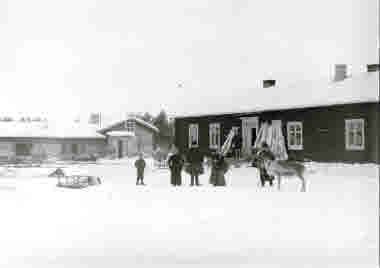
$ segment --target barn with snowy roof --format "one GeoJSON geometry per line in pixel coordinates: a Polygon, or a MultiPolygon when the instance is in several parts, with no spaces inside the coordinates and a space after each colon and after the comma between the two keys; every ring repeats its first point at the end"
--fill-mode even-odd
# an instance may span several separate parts
{"type": "Polygon", "coordinates": [[[232,128],[242,139],[242,153],[248,156],[254,147],[260,146],[259,141],[269,142],[273,150],[279,149],[281,143],[284,148],[280,158],[289,158],[302,161],[307,160],[326,162],[379,162],[380,145],[379,140],[379,64],[367,65],[367,71],[347,77],[347,65],[335,65],[335,78],[316,81],[304,82],[284,88],[277,87],[274,80],[267,80],[263,82],[263,87],[255,90],[234,90],[231,96],[229,105],[225,107],[207,107],[207,110],[191,114],[186,114],[175,117],[175,144],[182,153],[186,153],[191,147],[196,147],[201,152],[206,154],[221,147],[232,128]]]}

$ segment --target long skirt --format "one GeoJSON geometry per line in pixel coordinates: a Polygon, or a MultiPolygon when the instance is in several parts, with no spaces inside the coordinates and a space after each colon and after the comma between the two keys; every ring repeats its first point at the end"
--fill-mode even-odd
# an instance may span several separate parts
{"type": "Polygon", "coordinates": [[[218,186],[226,186],[225,175],[224,176],[225,172],[224,170],[217,170],[215,178],[216,178],[215,184],[213,185],[218,186]]]}
{"type": "Polygon", "coordinates": [[[215,185],[217,181],[217,171],[215,167],[212,167],[211,169],[211,173],[209,181],[210,184],[215,185]]]}

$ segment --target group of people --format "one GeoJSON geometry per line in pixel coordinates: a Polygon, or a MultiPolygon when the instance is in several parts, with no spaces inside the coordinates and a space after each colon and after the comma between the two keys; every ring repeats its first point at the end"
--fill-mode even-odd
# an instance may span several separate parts
{"type": "MultiPolygon", "coordinates": [[[[203,165],[204,161],[204,156],[195,148],[191,148],[185,157],[176,150],[168,159],[168,166],[171,173],[170,182],[172,186],[182,186],[182,172],[183,170],[190,175],[190,186],[202,186],[199,182],[199,176],[204,174],[204,169],[203,165]]],[[[220,152],[213,152],[210,158],[211,160],[211,174],[208,182],[214,186],[226,186],[225,174],[228,170],[228,165],[223,156],[220,152]]],[[[139,159],[136,159],[135,166],[137,170],[137,180],[136,185],[144,185],[144,172],[146,165],[142,155],[140,155],[139,159]]]]}
{"type": "MultiPolygon", "coordinates": [[[[186,156],[186,162],[184,157],[177,151],[169,157],[168,161],[168,165],[171,172],[171,185],[176,186],[182,185],[182,170],[184,169],[190,176],[190,186],[202,186],[199,182],[199,176],[204,174],[204,169],[203,165],[204,161],[204,156],[195,148],[191,148],[186,156]]],[[[228,170],[228,165],[223,156],[220,152],[214,152],[211,156],[211,174],[208,182],[214,186],[226,186],[225,174],[228,170]]]]}

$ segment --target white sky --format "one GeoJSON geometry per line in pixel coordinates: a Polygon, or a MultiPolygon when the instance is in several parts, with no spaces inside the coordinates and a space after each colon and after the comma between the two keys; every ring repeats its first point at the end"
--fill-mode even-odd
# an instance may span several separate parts
{"type": "Polygon", "coordinates": [[[321,0],[317,1],[293,0],[284,1],[272,0],[163,0],[159,1],[91,0],[67,0],[63,1],[41,0],[0,0],[0,115],[41,115],[51,117],[73,117],[79,114],[83,116],[92,111],[98,111],[111,115],[119,115],[125,112],[149,112],[157,114],[162,107],[172,114],[185,112],[190,103],[205,107],[216,102],[227,102],[234,89],[259,87],[263,79],[274,78],[282,85],[305,79],[318,79],[323,76],[329,76],[335,63],[352,64],[353,72],[365,64],[378,62],[379,5],[376,0],[321,0]],[[178,88],[178,83],[182,83],[184,87],[178,88]]]}

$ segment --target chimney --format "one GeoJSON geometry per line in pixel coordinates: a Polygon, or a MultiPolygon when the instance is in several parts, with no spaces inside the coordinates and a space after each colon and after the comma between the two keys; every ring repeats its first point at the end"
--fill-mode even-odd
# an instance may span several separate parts
{"type": "Polygon", "coordinates": [[[263,80],[263,87],[265,88],[274,87],[276,82],[276,80],[263,80]]]}
{"type": "Polygon", "coordinates": [[[367,72],[379,72],[380,70],[380,65],[378,64],[368,64],[367,67],[367,72]]]}
{"type": "Polygon", "coordinates": [[[343,79],[347,78],[347,65],[345,64],[336,64],[335,67],[335,73],[334,80],[335,82],[345,80],[343,79]]]}

